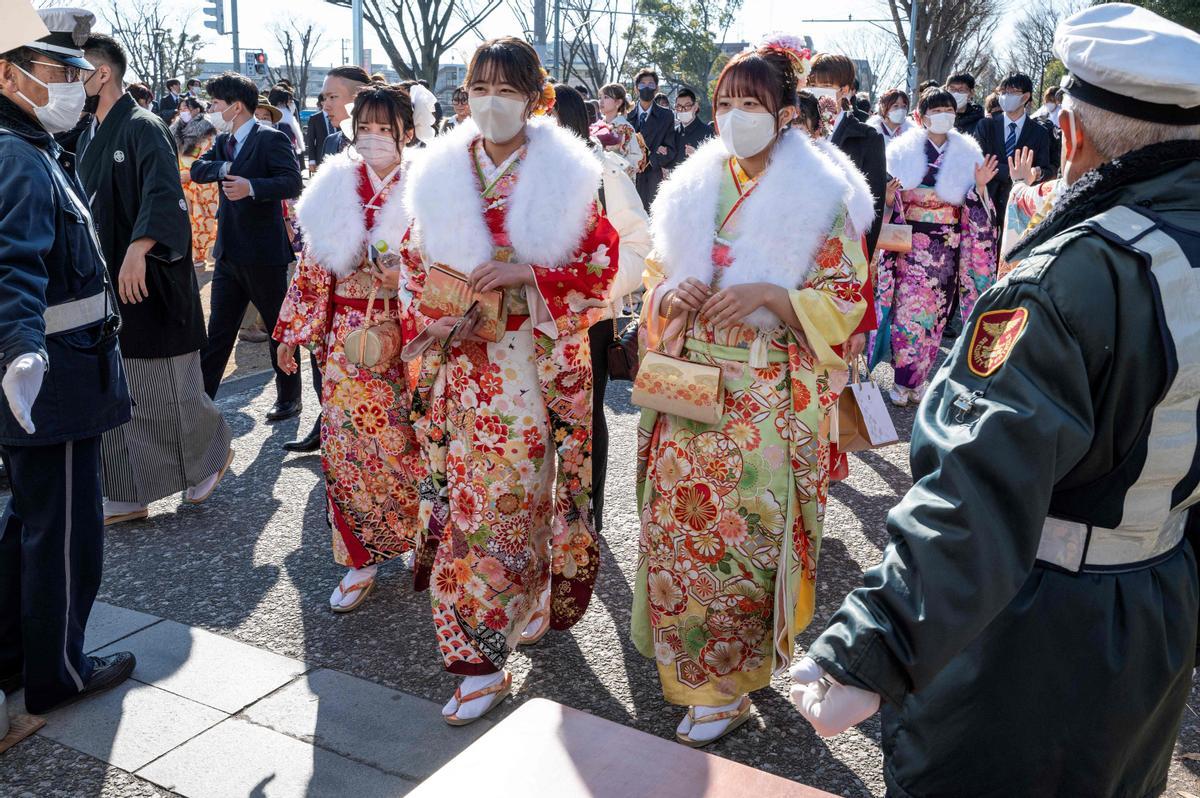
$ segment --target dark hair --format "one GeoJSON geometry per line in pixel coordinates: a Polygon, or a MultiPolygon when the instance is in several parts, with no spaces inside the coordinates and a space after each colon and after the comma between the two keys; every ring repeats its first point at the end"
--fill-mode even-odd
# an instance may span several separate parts
{"type": "Polygon", "coordinates": [[[487,40],[480,45],[473,55],[468,66],[465,84],[468,88],[475,82],[483,80],[500,80],[513,86],[523,93],[536,99],[541,95],[545,80],[538,55],[529,43],[516,37],[507,36],[487,40]]]}
{"type": "Polygon", "coordinates": [[[1007,89],[1016,89],[1024,93],[1029,93],[1032,97],[1033,89],[1033,83],[1029,76],[1022,73],[1012,73],[1003,80],[998,87],[1000,90],[1007,89]]]}
{"type": "Polygon", "coordinates": [[[1060,102],[1064,91],[1059,86],[1050,86],[1044,91],[1043,98],[1043,102],[1050,102],[1048,101],[1060,102]]]}
{"type": "Polygon", "coordinates": [[[268,102],[274,106],[289,104],[293,99],[293,93],[281,84],[270,89],[268,96],[268,102]]]}
{"type": "Polygon", "coordinates": [[[825,82],[830,83],[836,87],[853,86],[856,79],[856,70],[853,62],[849,57],[839,54],[822,53],[816,56],[812,63],[808,77],[808,83],[825,82]]]}
{"type": "Polygon", "coordinates": [[[194,111],[198,111],[202,113],[204,110],[204,105],[197,99],[191,96],[183,98],[182,105],[190,108],[194,111]]]}
{"type": "Polygon", "coordinates": [[[599,101],[594,99],[585,99],[585,105],[588,110],[588,113],[590,122],[594,122],[599,120],[601,116],[599,105],[599,101]]]}
{"type": "Polygon", "coordinates": [[[251,79],[243,75],[228,70],[219,76],[208,81],[205,88],[207,94],[212,98],[230,104],[237,102],[241,102],[247,113],[253,114],[258,104],[258,92],[257,87],[251,79]]]}
{"type": "Polygon", "coordinates": [[[590,89],[586,85],[582,84],[578,84],[573,88],[580,94],[582,99],[585,95],[590,95],[590,89]]]}
{"type": "Polygon", "coordinates": [[[957,109],[957,103],[951,93],[939,87],[935,87],[925,91],[920,97],[918,101],[918,112],[924,116],[929,108],[948,107],[953,109],[957,109]]]}
{"type": "Polygon", "coordinates": [[[676,101],[685,97],[690,98],[693,102],[698,104],[698,98],[695,92],[690,88],[685,86],[679,89],[676,94],[676,101]]]}
{"type": "Polygon", "coordinates": [[[881,115],[885,115],[898,102],[902,100],[906,108],[911,108],[909,95],[902,88],[893,88],[883,93],[879,99],[879,106],[881,115]]]}
{"type": "Polygon", "coordinates": [[[293,88],[293,85],[289,79],[285,78],[281,78],[275,82],[277,86],[282,86],[290,90],[293,88]]]}
{"type": "Polygon", "coordinates": [[[785,53],[775,50],[744,51],[734,56],[724,67],[717,80],[713,95],[715,104],[721,95],[755,97],[774,116],[783,108],[796,105],[798,79],[792,63],[785,53]]]}
{"type": "Polygon", "coordinates": [[[967,72],[960,72],[952,75],[946,78],[944,85],[948,86],[953,83],[960,83],[966,86],[970,92],[974,92],[976,84],[974,76],[967,72]]]}
{"type": "MultiPolygon", "coordinates": [[[[94,54],[102,61],[111,67],[116,81],[121,82],[127,70],[128,62],[124,48],[113,37],[103,34],[91,34],[85,42],[82,48],[86,54],[94,54]]],[[[168,87],[173,83],[178,86],[178,80],[167,82],[168,87]]]]}
{"type": "Polygon", "coordinates": [[[815,134],[819,134],[821,123],[821,116],[818,99],[814,95],[802,89],[797,94],[797,102],[798,116],[797,121],[805,126],[807,130],[815,134]]]}
{"type": "Polygon", "coordinates": [[[1001,110],[999,106],[998,96],[996,92],[991,92],[985,97],[984,106],[985,114],[990,115],[997,113],[1001,110]]]}
{"type": "Polygon", "coordinates": [[[919,84],[918,89],[918,98],[923,93],[929,89],[938,87],[941,85],[935,80],[927,80],[919,84]]]}
{"type": "Polygon", "coordinates": [[[172,86],[175,86],[177,88],[182,88],[181,82],[177,79],[173,78],[166,81],[165,85],[168,89],[172,86]]]}
{"type": "Polygon", "coordinates": [[[649,77],[653,79],[657,87],[660,81],[657,72],[649,68],[643,68],[634,76],[633,85],[636,87],[643,78],[649,77]]]}
{"type": "Polygon", "coordinates": [[[429,83],[427,79],[422,78],[415,81],[423,87],[429,89],[429,83]]]}
{"type": "Polygon", "coordinates": [[[187,87],[189,88],[193,86],[201,86],[202,82],[197,78],[192,78],[187,81],[187,87]]]}
{"type": "Polygon", "coordinates": [[[589,140],[589,132],[590,122],[588,110],[582,95],[575,89],[566,85],[557,85],[556,90],[556,96],[555,111],[559,125],[571,131],[586,141],[589,140]]]}
{"type": "Polygon", "coordinates": [[[599,96],[606,97],[616,100],[621,104],[618,113],[623,114],[628,113],[632,106],[627,92],[624,86],[619,83],[611,83],[603,86],[599,89],[599,96]]]}
{"type": "Polygon", "coordinates": [[[317,96],[317,104],[322,105],[325,100],[325,96],[323,92],[319,92],[317,96]]]}
{"type": "MultiPolygon", "coordinates": [[[[134,83],[129,86],[127,91],[136,101],[140,102],[144,101],[153,103],[154,99],[153,92],[143,83],[134,83]]],[[[253,104],[249,107],[253,108],[253,104]]]]}
{"type": "Polygon", "coordinates": [[[354,105],[351,115],[353,135],[357,137],[357,127],[360,122],[370,122],[390,125],[399,151],[404,149],[406,143],[401,136],[401,127],[406,134],[414,131],[414,112],[413,105],[408,89],[399,84],[387,84],[375,82],[358,91],[354,99],[354,105]]]}
{"type": "Polygon", "coordinates": [[[368,73],[362,68],[358,66],[348,65],[344,65],[330,69],[327,73],[327,77],[334,77],[356,83],[367,84],[371,82],[368,73]]]}
{"type": "Polygon", "coordinates": [[[28,71],[36,57],[33,51],[23,46],[1,53],[0,54],[0,59],[28,71]]]}
{"type": "Polygon", "coordinates": [[[868,97],[864,96],[859,96],[854,99],[854,106],[859,110],[865,113],[870,113],[870,101],[868,97]]]}
{"type": "Polygon", "coordinates": [[[665,108],[670,107],[670,101],[666,94],[659,92],[653,97],[653,102],[665,108]]]}

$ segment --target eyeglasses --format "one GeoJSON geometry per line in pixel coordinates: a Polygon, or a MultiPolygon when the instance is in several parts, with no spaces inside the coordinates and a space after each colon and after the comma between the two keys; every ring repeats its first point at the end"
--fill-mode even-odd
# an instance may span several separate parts
{"type": "Polygon", "coordinates": [[[33,60],[29,63],[64,70],[67,83],[72,83],[77,82],[85,71],[80,68],[56,63],[37,60],[33,60]]]}
{"type": "Polygon", "coordinates": [[[674,108],[676,112],[687,112],[695,110],[697,106],[693,105],[687,105],[687,106],[676,104],[674,108]]]}

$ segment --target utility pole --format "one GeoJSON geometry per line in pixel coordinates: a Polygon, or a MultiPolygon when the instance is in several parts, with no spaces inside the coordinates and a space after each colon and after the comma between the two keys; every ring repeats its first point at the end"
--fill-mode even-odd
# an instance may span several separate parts
{"type": "Polygon", "coordinates": [[[918,10],[919,0],[912,0],[909,24],[907,64],[908,68],[908,91],[910,97],[916,97],[918,71],[916,61],[916,45],[918,10]]]}
{"type": "Polygon", "coordinates": [[[546,45],[546,0],[534,0],[534,44],[546,45]]]}
{"type": "Polygon", "coordinates": [[[561,59],[561,13],[560,6],[561,0],[554,0],[554,34],[555,38],[554,47],[554,61],[557,80],[561,82],[564,80],[561,59]]]}
{"type": "Polygon", "coordinates": [[[364,52],[363,51],[363,5],[362,0],[352,0],[352,38],[353,36],[352,48],[355,64],[369,70],[369,65],[363,63],[364,52]]]}
{"type": "Polygon", "coordinates": [[[231,4],[232,36],[234,70],[240,70],[239,27],[237,5],[239,0],[230,0],[231,4]]]}

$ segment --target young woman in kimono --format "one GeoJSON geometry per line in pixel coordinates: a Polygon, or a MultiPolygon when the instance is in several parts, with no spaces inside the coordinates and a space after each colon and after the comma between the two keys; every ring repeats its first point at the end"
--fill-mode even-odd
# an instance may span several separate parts
{"type": "Polygon", "coordinates": [[[415,423],[429,472],[421,488],[423,537],[417,555],[417,586],[430,588],[440,653],[446,669],[465,678],[442,712],[452,726],[472,722],[498,704],[511,690],[511,676],[503,667],[517,642],[535,642],[548,628],[569,629],[586,610],[600,559],[591,498],[591,437],[592,387],[588,330],[606,297],[619,263],[617,234],[594,203],[602,168],[584,142],[549,119],[534,119],[553,104],[553,91],[530,44],[509,37],[484,42],[472,57],[466,81],[473,122],[437,139],[424,152],[409,181],[408,202],[425,269],[413,279],[414,306],[420,308],[432,266],[445,265],[465,275],[476,291],[502,290],[509,314],[499,342],[486,342],[452,316],[435,320],[416,313],[419,335],[406,349],[405,357],[422,357],[415,423]]]}
{"type": "Polygon", "coordinates": [[[1008,159],[1010,176],[1013,181],[1004,216],[1004,222],[999,249],[1000,255],[996,279],[1004,278],[1020,261],[1009,261],[1006,257],[1026,234],[1043,220],[1053,208],[1065,187],[1061,177],[1038,183],[1038,168],[1033,165],[1033,151],[1026,146],[1015,151],[1008,159]]]}
{"type": "Polygon", "coordinates": [[[995,211],[984,187],[996,171],[995,157],[984,158],[977,142],[953,129],[956,104],[952,95],[941,89],[929,89],[918,101],[918,127],[893,142],[887,148],[888,172],[896,179],[887,191],[888,223],[912,226],[912,250],[908,253],[883,252],[878,262],[876,304],[880,319],[884,320],[874,337],[871,366],[889,359],[895,371],[895,384],[888,395],[897,407],[920,401],[934,363],[955,292],[963,321],[968,318],[979,295],[995,281],[996,235],[995,211]]]}
{"type": "Polygon", "coordinates": [[[786,128],[796,115],[798,50],[775,42],[735,56],[718,77],[714,104],[719,137],[701,147],[663,183],[651,213],[657,268],[648,271],[643,323],[647,346],[680,350],[692,363],[720,365],[725,391],[722,418],[712,425],[646,410],[640,423],[638,487],[641,533],[631,631],[638,651],[656,660],[666,701],[689,708],[676,731],[680,742],[705,746],[743,723],[750,716],[750,692],[764,687],[790,663],[795,635],[810,623],[827,488],[828,444],[823,422],[847,376],[845,363],[831,348],[848,340],[865,311],[862,283],[868,271],[860,234],[873,219],[869,194],[859,198],[843,167],[822,152],[805,131],[786,128]]]}
{"type": "Polygon", "coordinates": [[[634,181],[644,155],[639,138],[626,116],[632,107],[624,86],[616,82],[600,87],[598,101],[603,121],[609,126],[618,139],[616,143],[606,144],[604,149],[622,159],[626,175],[634,181]]]}
{"type": "Polygon", "coordinates": [[[205,268],[216,241],[217,229],[216,215],[219,203],[219,183],[202,184],[193,182],[190,175],[191,164],[204,152],[209,149],[216,135],[216,130],[203,114],[203,106],[193,98],[185,98],[178,120],[170,127],[178,148],[180,177],[185,197],[187,201],[192,232],[192,249],[194,265],[199,271],[205,268]]]}
{"type": "Polygon", "coordinates": [[[375,322],[391,320],[401,327],[411,324],[397,296],[410,223],[402,199],[410,167],[404,152],[413,130],[413,105],[405,89],[376,83],[364,88],[355,99],[353,114],[353,150],[327,158],[296,206],[306,245],[282,307],[273,336],[280,342],[279,363],[287,373],[295,372],[297,345],[312,349],[323,372],[321,430],[321,449],[335,562],[349,569],[329,598],[334,612],[348,612],[358,607],[375,585],[377,566],[411,550],[418,524],[420,455],[409,418],[415,375],[398,356],[371,368],[354,365],[344,344],[348,334],[375,322]]]}

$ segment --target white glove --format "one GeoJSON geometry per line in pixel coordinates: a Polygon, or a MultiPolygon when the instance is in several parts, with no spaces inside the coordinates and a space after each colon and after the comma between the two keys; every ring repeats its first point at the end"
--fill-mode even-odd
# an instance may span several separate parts
{"type": "Polygon", "coordinates": [[[806,656],[790,671],[794,683],[790,691],[791,701],[821,737],[832,737],[870,717],[880,708],[880,698],[878,694],[858,688],[841,684],[828,675],[815,661],[806,656]]]}
{"type": "Polygon", "coordinates": [[[0,384],[12,413],[22,428],[29,434],[34,434],[35,428],[31,415],[32,409],[42,386],[47,364],[44,358],[39,353],[27,353],[19,356],[10,362],[0,384]]]}

